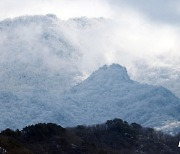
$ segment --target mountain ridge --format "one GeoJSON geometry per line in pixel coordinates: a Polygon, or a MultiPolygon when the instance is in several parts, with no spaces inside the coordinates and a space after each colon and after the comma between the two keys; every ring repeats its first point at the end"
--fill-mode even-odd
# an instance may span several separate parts
{"type": "MultiPolygon", "coordinates": [[[[179,115],[178,111],[179,107],[179,99],[169,91],[163,88],[139,83],[130,79],[126,69],[120,65],[114,64],[110,66],[105,66],[96,71],[87,79],[83,81],[83,71],[86,66],[83,66],[82,58],[83,54],[78,47],[82,46],[83,51],[87,50],[89,46],[84,45],[82,41],[94,31],[89,29],[93,25],[94,29],[99,22],[103,24],[104,19],[98,19],[78,18],[65,21],[59,19],[53,15],[48,15],[44,16],[26,16],[5,20],[0,22],[0,33],[1,37],[0,42],[0,55],[1,59],[0,64],[0,107],[0,116],[5,118],[0,119],[1,130],[7,127],[16,128],[39,122],[53,122],[62,124],[64,126],[71,126],[80,123],[100,123],[110,118],[123,118],[133,122],[137,120],[142,124],[159,128],[158,117],[164,122],[166,120],[170,120],[170,123],[179,120],[179,115]],[[140,108],[143,104],[147,108],[140,108]],[[154,106],[155,111],[151,111],[154,106]],[[74,31],[75,35],[71,36],[74,31]],[[160,110],[161,105],[163,111],[160,110]],[[158,118],[150,118],[155,116],[158,118]]],[[[94,70],[105,61],[100,61],[98,65],[91,64],[94,70]]],[[[92,48],[87,52],[93,52],[96,48],[92,48]]],[[[84,59],[89,61],[89,55],[84,59]]],[[[86,39],[88,44],[91,39],[86,39]]],[[[101,26],[96,29],[97,33],[101,26]]]]}
{"type": "Polygon", "coordinates": [[[64,107],[69,107],[65,110],[70,110],[71,115],[73,113],[72,117],[77,117],[74,119],[80,119],[76,124],[94,124],[99,123],[108,118],[121,118],[130,122],[138,122],[144,126],[152,127],[159,126],[167,120],[175,120],[179,121],[180,119],[179,108],[180,110],[180,101],[172,92],[161,86],[153,86],[146,84],[141,84],[130,79],[125,68],[117,64],[114,64],[110,66],[105,65],[98,70],[94,72],[91,76],[81,83],[72,88],[68,93],[66,93],[63,101],[64,103],[64,107]]]}

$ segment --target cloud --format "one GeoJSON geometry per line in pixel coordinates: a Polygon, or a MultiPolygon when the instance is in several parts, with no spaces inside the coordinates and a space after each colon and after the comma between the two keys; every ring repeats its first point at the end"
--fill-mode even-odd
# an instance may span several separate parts
{"type": "Polygon", "coordinates": [[[0,19],[2,19],[19,16],[24,15],[33,15],[42,14],[44,15],[50,13],[55,14],[59,17],[63,19],[68,19],[68,18],[85,16],[88,17],[109,17],[118,16],[118,14],[123,14],[124,9],[128,9],[138,13],[147,17],[154,22],[162,22],[172,24],[178,24],[180,21],[180,2],[177,0],[169,1],[171,0],[148,0],[150,1],[140,0],[135,1],[133,0],[91,0],[92,1],[84,0],[30,0],[32,1],[24,0],[15,0],[17,1],[9,0],[0,0],[0,11],[1,9],[0,19]]]}
{"type": "Polygon", "coordinates": [[[39,14],[44,15],[50,13],[56,14],[59,17],[63,19],[68,19],[68,18],[85,16],[90,17],[98,17],[102,16],[106,17],[110,16],[110,12],[109,7],[105,1],[101,0],[93,0],[89,1],[79,0],[33,0],[30,1],[26,0],[15,0],[17,1],[9,0],[1,0],[0,3],[0,8],[1,12],[0,19],[10,18],[25,15],[35,15],[39,14]]]}

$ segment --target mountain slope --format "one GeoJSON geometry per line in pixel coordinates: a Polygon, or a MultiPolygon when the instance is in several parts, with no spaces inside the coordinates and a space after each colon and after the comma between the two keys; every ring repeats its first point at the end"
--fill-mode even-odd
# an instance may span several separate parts
{"type": "Polygon", "coordinates": [[[53,15],[47,15],[45,16],[26,16],[13,19],[8,19],[0,22],[0,106],[0,118],[0,130],[7,127],[14,128],[21,128],[27,125],[42,122],[53,122],[58,123],[64,126],[71,126],[77,124],[87,124],[103,122],[108,119],[118,117],[126,119],[131,122],[137,121],[146,126],[161,126],[159,122],[165,122],[165,126],[169,123],[178,124],[179,116],[179,99],[174,96],[170,91],[161,87],[150,86],[132,81],[127,74],[126,69],[116,65],[109,67],[105,66],[93,74],[89,78],[73,88],[72,87],[82,81],[83,71],[90,72],[106,61],[101,54],[93,54],[101,52],[106,55],[102,49],[111,50],[108,46],[99,47],[103,44],[102,38],[107,37],[105,31],[107,27],[96,26],[100,23],[105,24],[101,18],[97,19],[77,18],[66,21],[62,21],[53,15]],[[97,58],[98,64],[93,65],[90,61],[97,58]],[[98,41],[95,39],[100,29],[104,32],[99,34],[98,41]],[[81,56],[84,56],[82,51],[86,52],[85,58],[81,56]],[[94,36],[89,38],[90,34],[94,36]],[[89,67],[83,64],[89,64],[89,67]],[[168,123],[164,121],[168,120],[168,123]]]}
{"type": "Polygon", "coordinates": [[[0,22],[0,75],[0,126],[0,130],[4,129],[8,127],[13,128],[22,128],[27,125],[42,122],[56,122],[61,121],[62,124],[72,123],[68,116],[64,117],[64,111],[60,111],[58,103],[56,103],[60,95],[71,87],[75,85],[81,80],[82,74],[77,65],[80,55],[77,49],[66,35],[64,29],[65,25],[64,21],[59,20],[55,15],[47,15],[45,16],[27,16],[4,20],[0,22]]]}
{"type": "Polygon", "coordinates": [[[20,17],[13,19],[8,19],[0,22],[0,33],[1,37],[0,42],[0,59],[1,57],[0,66],[0,84],[1,90],[8,90],[12,92],[16,91],[21,93],[28,92],[35,92],[46,91],[56,93],[60,93],[68,89],[79,82],[78,80],[82,75],[77,65],[80,55],[77,48],[73,44],[71,40],[69,39],[65,33],[64,27],[66,27],[64,21],[59,20],[56,16],[50,15],[45,16],[28,16],[20,17]]]}
{"type": "MultiPolygon", "coordinates": [[[[128,70],[131,77],[137,81],[156,85],[160,85],[169,89],[180,98],[179,81],[180,76],[179,69],[179,59],[178,55],[170,54],[160,55],[156,57],[147,58],[147,57],[133,59],[128,51],[121,46],[121,41],[115,42],[120,38],[115,35],[117,33],[116,28],[121,32],[121,26],[117,25],[111,20],[100,18],[84,18],[86,17],[70,19],[66,21],[58,19],[55,15],[50,15],[42,16],[22,16],[17,18],[0,21],[0,59],[1,57],[0,66],[0,89],[12,91],[10,92],[18,91],[22,93],[34,91],[37,93],[37,89],[55,93],[60,93],[67,90],[81,80],[83,75],[89,75],[100,66],[114,62],[125,65],[128,70]],[[130,59],[126,56],[130,55],[130,59]]],[[[123,33],[119,33],[122,37],[124,37],[123,33]]]]}
{"type": "Polygon", "coordinates": [[[28,125],[35,124],[41,122],[52,122],[56,123],[58,122],[62,124],[63,125],[71,125],[73,124],[73,120],[64,110],[59,107],[59,105],[54,97],[49,95],[49,94],[44,92],[44,93],[40,95],[38,94],[34,94],[33,96],[25,95],[27,96],[21,95],[16,95],[12,93],[8,92],[2,92],[1,90],[0,95],[0,107],[1,105],[0,112],[0,130],[8,128],[16,129],[20,129],[28,125]]]}
{"type": "Polygon", "coordinates": [[[137,122],[145,126],[149,126],[154,127],[163,125],[167,120],[172,121],[180,121],[180,100],[173,94],[168,90],[162,87],[152,86],[144,84],[141,84],[130,79],[125,68],[117,64],[114,64],[110,66],[106,66],[101,67],[98,71],[94,72],[91,76],[80,84],[72,88],[69,92],[65,94],[64,101],[64,106],[66,109],[76,121],[77,124],[91,124],[100,123],[110,118],[121,118],[130,122],[137,122]]]}
{"type": "Polygon", "coordinates": [[[59,123],[63,125],[72,125],[73,123],[72,119],[69,114],[60,107],[61,101],[59,101],[63,93],[75,85],[82,81],[83,75],[82,71],[80,67],[82,59],[82,54],[74,41],[76,36],[71,33],[79,29],[82,29],[94,23],[93,20],[86,18],[77,18],[66,21],[60,20],[54,15],[48,15],[44,16],[38,15],[36,16],[23,16],[12,19],[7,19],[0,22],[0,78],[0,130],[4,129],[8,127],[16,129],[17,128],[22,128],[27,125],[42,122],[52,122],[59,123]]]}

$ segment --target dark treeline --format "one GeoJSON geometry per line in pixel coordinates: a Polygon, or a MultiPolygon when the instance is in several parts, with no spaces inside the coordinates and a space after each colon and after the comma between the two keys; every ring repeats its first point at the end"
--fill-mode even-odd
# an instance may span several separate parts
{"type": "Polygon", "coordinates": [[[180,148],[178,148],[178,144],[180,139],[180,134],[173,136],[168,135],[161,132],[156,131],[151,128],[144,128],[140,125],[135,123],[129,124],[127,122],[120,119],[113,119],[115,120],[110,120],[105,123],[91,126],[79,126],[71,128],[64,128],[55,124],[50,123],[46,124],[39,124],[33,125],[26,127],[21,131],[18,130],[14,131],[10,129],[6,129],[0,133],[0,154],[65,154],[180,154],[180,148]]]}

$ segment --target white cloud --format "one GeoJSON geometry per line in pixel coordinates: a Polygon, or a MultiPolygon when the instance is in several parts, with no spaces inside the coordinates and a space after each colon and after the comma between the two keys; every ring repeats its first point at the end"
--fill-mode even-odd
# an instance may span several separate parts
{"type": "Polygon", "coordinates": [[[110,16],[110,9],[106,2],[102,0],[93,0],[89,1],[81,0],[32,0],[31,1],[27,0],[15,0],[17,1],[11,0],[1,0],[0,3],[0,8],[1,12],[0,19],[9,18],[24,15],[28,15],[45,14],[52,13],[63,19],[67,19],[68,18],[84,16],[91,17],[98,17],[103,16],[107,17],[110,16]]]}

